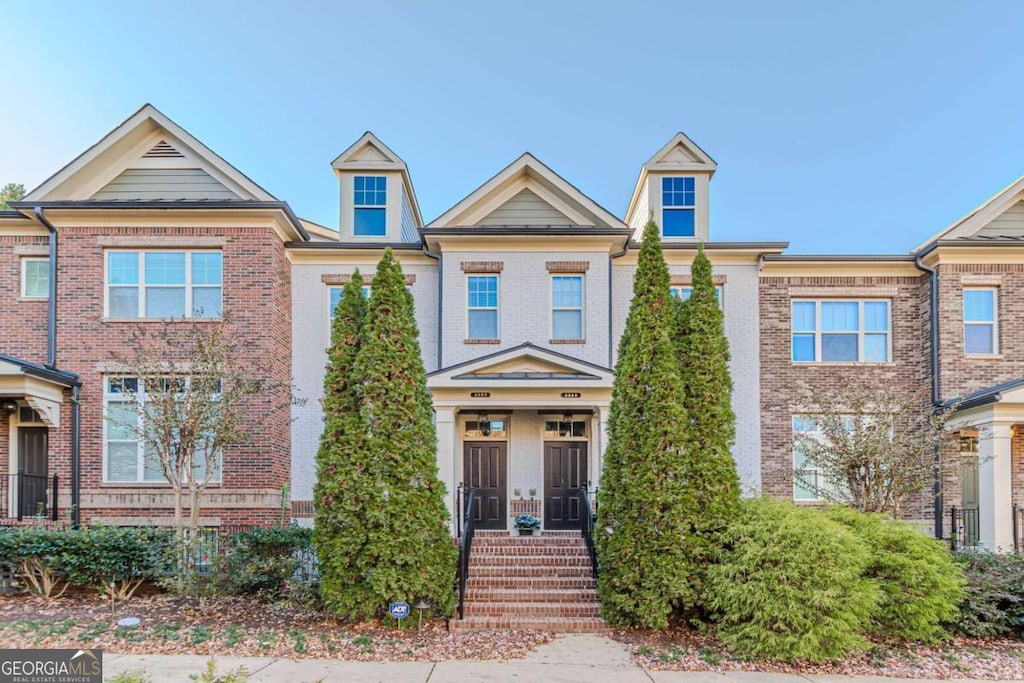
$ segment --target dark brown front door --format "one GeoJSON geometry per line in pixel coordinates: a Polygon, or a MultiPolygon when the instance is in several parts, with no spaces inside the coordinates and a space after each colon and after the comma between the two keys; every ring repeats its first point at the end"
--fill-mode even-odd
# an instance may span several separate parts
{"type": "Polygon", "coordinates": [[[18,468],[23,480],[15,484],[19,497],[19,506],[23,517],[39,515],[46,512],[48,469],[48,429],[44,427],[18,427],[18,468]]]}
{"type": "Polygon", "coordinates": [[[582,513],[581,492],[587,481],[587,442],[545,442],[545,473],[544,524],[545,529],[570,529],[579,527],[582,513]]]}
{"type": "Polygon", "coordinates": [[[467,487],[475,491],[475,502],[473,513],[477,529],[506,529],[507,491],[506,486],[507,442],[464,442],[464,480],[467,487]]]}

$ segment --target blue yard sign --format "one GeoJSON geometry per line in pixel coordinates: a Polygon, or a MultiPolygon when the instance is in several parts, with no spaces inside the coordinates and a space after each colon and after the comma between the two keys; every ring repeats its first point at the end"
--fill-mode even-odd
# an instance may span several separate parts
{"type": "Polygon", "coordinates": [[[397,601],[389,603],[389,614],[394,618],[400,620],[410,615],[410,607],[408,603],[404,601],[397,601]]]}

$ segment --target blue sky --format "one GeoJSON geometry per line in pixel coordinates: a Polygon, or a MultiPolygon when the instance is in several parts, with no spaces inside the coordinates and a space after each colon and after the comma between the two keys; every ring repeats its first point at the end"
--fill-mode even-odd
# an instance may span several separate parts
{"type": "Polygon", "coordinates": [[[5,64],[0,110],[0,183],[21,182],[31,189],[145,103],[152,103],[306,218],[336,227],[338,198],[330,161],[369,128],[408,162],[425,220],[437,216],[527,149],[605,207],[623,216],[640,165],[678,130],[683,130],[719,162],[710,197],[713,240],[790,240],[792,253],[906,252],[1024,173],[1024,3],[950,2],[499,2],[211,2],[83,3],[4,0],[0,4],[0,63],[5,64]]]}

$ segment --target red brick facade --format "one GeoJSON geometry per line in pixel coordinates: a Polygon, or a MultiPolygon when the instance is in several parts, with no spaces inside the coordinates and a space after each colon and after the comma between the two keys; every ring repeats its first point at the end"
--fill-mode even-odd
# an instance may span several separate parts
{"type": "MultiPolygon", "coordinates": [[[[136,326],[162,323],[104,321],[104,240],[116,235],[119,248],[135,248],[134,238],[139,249],[188,248],[198,235],[203,248],[209,248],[210,238],[217,238],[223,253],[223,310],[231,336],[245,352],[239,362],[256,368],[273,388],[251,405],[250,417],[256,428],[251,443],[224,452],[222,481],[209,487],[204,497],[203,523],[208,525],[266,523],[290,516],[290,505],[282,505],[282,494],[290,481],[290,414],[291,294],[290,269],[281,238],[270,228],[225,228],[200,226],[187,228],[59,228],[57,368],[78,374],[81,382],[81,522],[144,523],[165,521],[173,514],[171,490],[168,486],[103,482],[103,381],[136,326]]],[[[4,310],[0,351],[27,361],[45,362],[47,303],[26,300],[4,310]]],[[[70,501],[71,404],[67,400],[61,407],[60,427],[49,429],[49,472],[60,477],[60,507],[66,514],[70,501]]],[[[1,241],[0,288],[6,292],[17,283],[18,257],[1,241]]],[[[8,424],[0,419],[0,474],[8,470],[8,424]]],[[[181,322],[174,325],[211,325],[219,322],[181,322]]]]}

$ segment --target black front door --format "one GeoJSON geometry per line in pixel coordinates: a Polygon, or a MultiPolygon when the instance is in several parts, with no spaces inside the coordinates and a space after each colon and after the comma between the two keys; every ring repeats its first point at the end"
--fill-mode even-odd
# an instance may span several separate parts
{"type": "Polygon", "coordinates": [[[507,492],[506,488],[507,442],[478,441],[464,443],[464,481],[467,487],[475,491],[475,502],[473,513],[477,529],[506,529],[507,492]]]}
{"type": "Polygon", "coordinates": [[[544,524],[545,529],[574,529],[580,526],[582,510],[581,492],[587,481],[587,442],[546,442],[544,466],[545,475],[544,524]]]}
{"type": "Polygon", "coordinates": [[[18,469],[21,481],[15,481],[15,485],[22,517],[27,517],[45,514],[48,488],[48,429],[44,427],[18,427],[18,469]]]}

